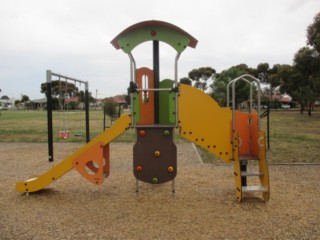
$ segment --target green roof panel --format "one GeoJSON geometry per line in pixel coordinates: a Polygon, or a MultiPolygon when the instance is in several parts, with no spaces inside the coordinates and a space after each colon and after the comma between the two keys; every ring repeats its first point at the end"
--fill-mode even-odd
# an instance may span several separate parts
{"type": "Polygon", "coordinates": [[[135,47],[144,42],[149,41],[158,40],[166,43],[173,47],[177,52],[183,52],[186,46],[195,47],[198,41],[189,34],[176,26],[165,22],[157,21],[148,21],[135,24],[121,32],[118,36],[114,38],[111,42],[115,47],[117,49],[122,49],[126,53],[130,53],[135,47]]]}

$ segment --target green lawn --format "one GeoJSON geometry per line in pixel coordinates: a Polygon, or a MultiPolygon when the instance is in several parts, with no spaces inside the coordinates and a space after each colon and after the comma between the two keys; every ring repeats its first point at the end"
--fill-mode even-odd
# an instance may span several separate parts
{"type": "Polygon", "coordinates": [[[313,112],[311,117],[308,117],[307,114],[300,114],[299,112],[281,111],[276,111],[271,113],[271,129],[270,136],[271,142],[270,150],[266,152],[269,162],[316,162],[320,163],[320,112],[313,112]]]}
{"type": "MultiPolygon", "coordinates": [[[[298,111],[272,111],[270,117],[270,150],[267,151],[267,158],[269,162],[315,162],[320,163],[320,111],[314,112],[310,118],[305,114],[301,115],[298,111]]],[[[0,142],[47,142],[47,115],[46,111],[2,111],[0,118],[0,142]]],[[[85,120],[84,112],[71,111],[63,114],[57,111],[53,111],[54,133],[54,141],[85,142],[85,120]],[[69,140],[61,140],[58,136],[58,132],[65,129],[71,132],[69,140]],[[83,135],[79,137],[73,135],[80,133],[83,135]]],[[[92,138],[101,132],[103,127],[103,115],[101,111],[90,111],[90,134],[92,138]]],[[[222,161],[211,155],[205,150],[198,148],[201,156],[204,162],[217,163],[222,163],[222,161]]],[[[134,134],[134,130],[131,129],[120,136],[116,141],[122,141],[131,142],[135,141],[134,134]]],[[[266,119],[262,119],[262,126],[266,131],[266,119]]],[[[177,141],[184,141],[178,136],[177,141]]],[[[110,124],[110,119],[106,122],[110,124]]]]}
{"type": "MultiPolygon", "coordinates": [[[[47,111],[2,111],[0,118],[0,142],[47,142],[47,111]]],[[[76,142],[85,142],[85,113],[82,111],[73,111],[65,112],[53,111],[53,125],[54,141],[59,142],[59,141],[76,142]],[[71,132],[69,140],[61,140],[58,136],[58,131],[67,130],[71,132]],[[83,135],[81,136],[74,136],[76,135],[83,135]]],[[[103,115],[102,111],[90,111],[90,137],[92,138],[102,132],[103,128],[103,115]]],[[[133,141],[133,131],[129,131],[118,138],[119,141],[133,141]]],[[[106,125],[110,125],[110,119],[107,119],[106,125]]]]}

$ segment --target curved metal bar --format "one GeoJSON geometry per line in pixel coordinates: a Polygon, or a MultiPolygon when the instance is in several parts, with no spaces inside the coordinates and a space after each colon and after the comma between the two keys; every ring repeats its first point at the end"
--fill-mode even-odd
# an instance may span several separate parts
{"type": "MultiPolygon", "coordinates": [[[[133,56],[130,51],[130,53],[128,53],[128,54],[130,61],[130,81],[136,83],[136,63],[133,56]]],[[[135,124],[133,114],[131,114],[131,126],[134,126],[135,124]]],[[[130,97],[130,101],[132,105],[133,102],[133,95],[131,92],[130,97]]]]}
{"type": "MultiPolygon", "coordinates": [[[[233,80],[228,83],[228,89],[232,83],[232,126],[234,131],[236,128],[236,124],[235,117],[236,119],[235,109],[236,111],[235,100],[236,96],[235,89],[235,85],[237,81],[242,80],[246,82],[250,85],[250,99],[252,96],[252,89],[251,82],[244,78],[240,77],[233,80]]],[[[229,92],[228,93],[229,95],[229,92]]]]}
{"type": "Polygon", "coordinates": [[[136,73],[135,75],[136,69],[136,63],[134,58],[132,54],[130,53],[132,52],[128,53],[128,55],[130,59],[130,81],[134,82],[135,84],[136,82],[136,73]]]}
{"type": "Polygon", "coordinates": [[[253,106],[253,86],[254,82],[251,82],[245,78],[242,78],[242,80],[243,80],[249,84],[250,85],[250,89],[249,100],[250,98],[249,113],[251,114],[253,106]]]}
{"type": "Polygon", "coordinates": [[[248,74],[247,74],[242,77],[247,77],[252,79],[257,85],[258,90],[257,93],[258,106],[257,107],[258,117],[259,115],[258,120],[258,129],[260,129],[261,125],[260,120],[261,98],[261,87],[260,80],[248,74]]]}
{"type": "Polygon", "coordinates": [[[229,89],[231,84],[233,80],[231,80],[227,85],[227,107],[229,107],[230,103],[230,95],[229,97],[230,93],[229,95],[229,89]]]}
{"type": "Polygon", "coordinates": [[[138,92],[141,91],[145,92],[146,91],[172,91],[172,88],[140,88],[136,89],[138,92]]]}
{"type": "Polygon", "coordinates": [[[174,78],[175,87],[179,86],[178,85],[178,61],[180,57],[181,53],[179,52],[177,52],[177,54],[175,58],[175,65],[174,69],[175,73],[174,75],[175,79],[174,78]]]}
{"type": "MultiPolygon", "coordinates": [[[[232,85],[232,104],[233,112],[232,117],[233,115],[233,120],[232,127],[233,125],[233,130],[235,130],[235,89],[235,83],[240,80],[244,80],[246,82],[250,84],[250,115],[252,110],[253,90],[253,84],[256,83],[258,88],[258,93],[257,97],[258,101],[258,116],[260,116],[260,111],[261,103],[260,99],[261,95],[261,91],[260,80],[248,74],[245,74],[241,76],[230,81],[227,86],[227,106],[229,107],[230,98],[229,94],[229,90],[231,83],[232,85]],[[251,81],[246,78],[248,78],[254,81],[251,81]]],[[[260,130],[260,118],[258,118],[258,127],[260,130]]]]}

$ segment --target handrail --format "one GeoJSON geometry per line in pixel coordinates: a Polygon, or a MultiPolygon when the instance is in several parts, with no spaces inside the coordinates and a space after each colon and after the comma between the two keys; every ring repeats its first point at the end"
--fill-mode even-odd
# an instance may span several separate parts
{"type": "MultiPolygon", "coordinates": [[[[257,97],[258,101],[258,116],[260,116],[260,109],[261,104],[260,97],[261,97],[260,92],[261,91],[260,80],[248,74],[245,74],[241,76],[230,81],[227,85],[227,107],[229,107],[230,97],[229,89],[231,84],[232,84],[232,106],[233,112],[232,116],[233,120],[232,122],[233,130],[235,130],[235,83],[240,80],[242,80],[250,84],[250,113],[251,115],[252,107],[253,96],[253,92],[252,88],[254,83],[256,83],[258,88],[258,93],[257,97]],[[251,78],[252,82],[246,78],[251,78]]],[[[258,127],[260,130],[260,117],[258,119],[258,127]]]]}

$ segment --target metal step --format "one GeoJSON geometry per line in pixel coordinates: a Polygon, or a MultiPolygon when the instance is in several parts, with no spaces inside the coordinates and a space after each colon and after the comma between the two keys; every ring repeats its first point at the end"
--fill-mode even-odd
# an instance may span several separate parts
{"type": "Polygon", "coordinates": [[[260,160],[256,157],[251,155],[239,155],[239,160],[241,161],[254,160],[258,161],[260,160]]]}
{"type": "Polygon", "coordinates": [[[266,192],[268,191],[265,187],[261,186],[243,186],[242,188],[242,192],[266,192]]]}
{"type": "Polygon", "coordinates": [[[261,176],[264,175],[260,172],[250,172],[242,171],[241,174],[241,176],[261,176]]]}

